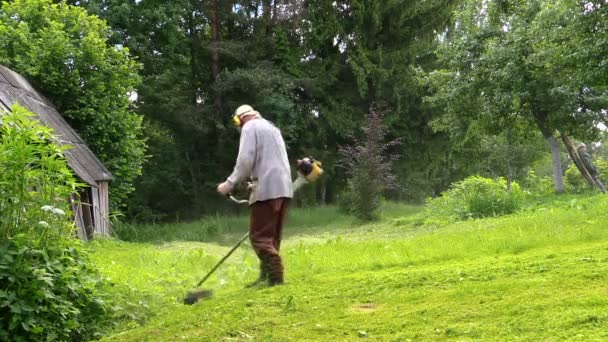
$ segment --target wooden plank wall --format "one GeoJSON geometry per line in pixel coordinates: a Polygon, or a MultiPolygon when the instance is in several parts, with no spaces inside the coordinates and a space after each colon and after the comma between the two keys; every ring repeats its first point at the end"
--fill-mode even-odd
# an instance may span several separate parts
{"type": "Polygon", "coordinates": [[[77,232],[80,239],[87,242],[88,238],[86,232],[85,224],[83,218],[83,209],[79,199],[71,198],[72,212],[73,212],[75,224],[78,229],[77,232]]]}
{"type": "Polygon", "coordinates": [[[91,203],[93,207],[93,218],[95,229],[95,233],[98,234],[102,234],[102,226],[100,213],[99,206],[99,192],[98,188],[91,188],[92,199],[91,203]]]}
{"type": "Polygon", "coordinates": [[[98,226],[98,233],[104,236],[109,236],[111,227],[110,228],[109,215],[109,187],[108,182],[102,181],[98,183],[98,215],[100,220],[100,224],[98,226]]]}

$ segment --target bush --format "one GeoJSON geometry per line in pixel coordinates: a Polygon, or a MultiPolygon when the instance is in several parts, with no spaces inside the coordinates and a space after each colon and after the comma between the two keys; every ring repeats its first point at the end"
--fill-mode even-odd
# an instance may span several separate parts
{"type": "Polygon", "coordinates": [[[75,236],[75,228],[71,221],[69,200],[78,187],[63,155],[64,148],[53,143],[52,131],[31,119],[32,114],[18,106],[13,106],[10,113],[4,113],[0,118],[0,221],[0,340],[62,340],[86,340],[96,336],[110,313],[109,306],[102,300],[96,288],[102,285],[95,271],[88,266],[88,260],[75,236]]]}
{"type": "Polygon", "coordinates": [[[551,176],[538,177],[533,170],[529,170],[528,174],[526,178],[521,181],[523,181],[522,185],[527,192],[537,196],[550,195],[555,193],[554,182],[551,176]]]}
{"type": "Polygon", "coordinates": [[[568,192],[579,193],[591,189],[587,182],[580,173],[577,167],[574,164],[569,166],[565,173],[565,185],[568,192]]]}
{"type": "Polygon", "coordinates": [[[517,183],[512,183],[510,191],[507,190],[507,184],[505,178],[500,178],[495,180],[477,176],[473,176],[459,182],[453,183],[449,190],[443,193],[440,197],[427,200],[426,209],[429,218],[444,221],[462,220],[492,216],[499,216],[513,213],[521,208],[523,196],[521,189],[517,183]]]}
{"type": "Polygon", "coordinates": [[[70,210],[68,201],[78,185],[74,179],[63,155],[65,148],[51,142],[53,138],[51,129],[40,125],[37,121],[31,120],[32,114],[20,106],[13,106],[12,111],[1,118],[0,137],[0,196],[0,240],[20,234],[26,235],[40,244],[50,243],[73,235],[74,227],[67,218],[70,210]]]}
{"type": "Polygon", "coordinates": [[[99,331],[104,319],[109,319],[109,307],[97,293],[97,287],[101,285],[95,270],[88,266],[88,260],[79,250],[75,240],[59,244],[40,246],[34,246],[29,238],[22,236],[0,242],[0,326],[0,340],[36,340],[45,341],[88,340],[99,336],[99,331]]]}

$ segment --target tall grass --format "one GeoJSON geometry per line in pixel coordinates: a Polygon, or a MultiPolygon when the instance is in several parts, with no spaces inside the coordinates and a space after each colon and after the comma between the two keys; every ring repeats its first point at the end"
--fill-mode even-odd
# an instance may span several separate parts
{"type": "MultiPolygon", "coordinates": [[[[161,243],[175,241],[221,241],[234,239],[234,235],[243,234],[248,230],[249,220],[248,214],[236,215],[219,215],[207,216],[198,221],[167,224],[140,224],[118,223],[114,225],[114,234],[121,240],[132,242],[144,242],[161,243]]],[[[357,226],[356,220],[341,212],[336,207],[330,206],[315,207],[293,208],[289,210],[285,231],[286,236],[327,230],[328,226],[334,229],[342,229],[357,226]]]]}

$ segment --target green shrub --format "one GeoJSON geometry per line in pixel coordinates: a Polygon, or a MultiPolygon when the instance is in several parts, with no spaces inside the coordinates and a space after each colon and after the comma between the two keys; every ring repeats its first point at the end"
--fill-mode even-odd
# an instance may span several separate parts
{"type": "Polygon", "coordinates": [[[440,197],[427,200],[426,207],[427,216],[432,220],[446,221],[461,220],[492,216],[499,216],[513,213],[521,208],[523,196],[521,189],[517,183],[512,183],[510,191],[507,190],[507,184],[504,178],[500,178],[495,180],[477,176],[473,176],[459,182],[453,183],[449,190],[443,193],[440,197]]]}
{"type": "Polygon", "coordinates": [[[565,185],[568,191],[574,193],[579,193],[590,189],[589,185],[580,173],[577,167],[574,164],[569,166],[565,173],[565,185]]]}
{"type": "Polygon", "coordinates": [[[18,234],[26,234],[41,244],[73,236],[74,227],[67,218],[70,210],[69,199],[78,186],[63,156],[65,148],[52,143],[53,136],[51,129],[40,125],[37,121],[31,120],[32,114],[20,106],[13,106],[12,112],[1,117],[0,136],[0,179],[0,240],[9,238],[18,234]]]}
{"type": "Polygon", "coordinates": [[[97,290],[102,284],[93,269],[88,266],[88,260],[75,236],[75,228],[71,220],[69,200],[78,187],[63,155],[65,148],[54,144],[51,130],[30,119],[32,114],[20,106],[13,106],[10,113],[0,113],[0,205],[0,340],[48,341],[83,340],[94,338],[110,315],[109,305],[105,304],[97,290]]]}
{"type": "Polygon", "coordinates": [[[88,266],[88,260],[80,251],[75,241],[35,247],[25,235],[13,239],[2,241],[0,247],[0,340],[34,340],[47,341],[88,340],[98,336],[101,324],[110,317],[109,307],[97,293],[97,287],[101,285],[95,270],[88,266]]]}
{"type": "MultiPolygon", "coordinates": [[[[580,173],[577,167],[573,164],[567,168],[565,175],[565,183],[566,187],[569,192],[577,193],[581,193],[590,190],[591,188],[587,182],[580,173]]],[[[593,161],[595,166],[600,173],[601,180],[606,186],[608,179],[608,161],[601,159],[597,159],[593,161]]]]}
{"type": "Polygon", "coordinates": [[[529,193],[538,196],[549,195],[555,193],[553,178],[550,176],[539,177],[533,170],[529,170],[528,175],[523,180],[522,187],[529,193]]]}

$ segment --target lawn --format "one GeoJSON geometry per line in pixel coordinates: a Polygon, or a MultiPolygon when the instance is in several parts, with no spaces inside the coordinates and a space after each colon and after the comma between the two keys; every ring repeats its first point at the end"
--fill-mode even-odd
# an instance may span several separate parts
{"type": "Polygon", "coordinates": [[[168,341],[181,340],[204,341],[280,341],[377,340],[381,341],[476,340],[561,340],[602,341],[608,339],[608,223],[608,198],[601,196],[556,198],[538,203],[515,215],[440,225],[425,224],[422,208],[396,204],[385,204],[380,222],[362,225],[331,207],[293,210],[282,250],[285,260],[287,284],[281,287],[244,289],[244,285],[257,277],[257,259],[246,244],[203,287],[215,290],[214,296],[193,306],[184,306],[181,299],[245,231],[246,218],[212,218],[196,223],[139,227],[139,235],[130,235],[130,242],[114,240],[97,241],[91,244],[93,261],[114,284],[111,290],[118,297],[126,297],[136,305],[124,308],[125,316],[105,339],[112,341],[168,341]],[[219,227],[211,234],[196,231],[213,224],[219,227]]]}

